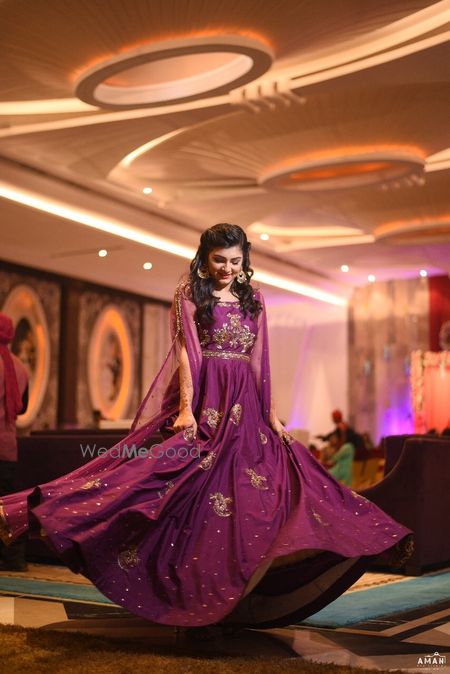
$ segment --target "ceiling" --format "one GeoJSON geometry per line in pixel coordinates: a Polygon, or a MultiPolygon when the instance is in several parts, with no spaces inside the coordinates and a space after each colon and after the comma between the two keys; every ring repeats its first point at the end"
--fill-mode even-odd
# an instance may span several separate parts
{"type": "Polygon", "coordinates": [[[0,64],[0,258],[168,300],[197,243],[199,231],[217,222],[234,222],[244,227],[253,244],[253,264],[263,283],[335,303],[350,296],[353,287],[366,284],[371,273],[379,280],[416,277],[422,268],[430,275],[450,272],[450,2],[423,0],[284,0],[274,3],[245,0],[64,0],[4,0],[0,6],[1,37],[0,64]],[[108,249],[108,257],[98,258],[98,248],[108,249]],[[153,263],[151,271],[142,270],[145,260],[153,263]]]}

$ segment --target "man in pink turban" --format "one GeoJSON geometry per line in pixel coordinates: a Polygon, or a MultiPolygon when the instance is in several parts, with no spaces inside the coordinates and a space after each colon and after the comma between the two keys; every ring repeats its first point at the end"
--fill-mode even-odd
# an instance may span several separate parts
{"type": "MultiPolygon", "coordinates": [[[[14,482],[17,465],[17,446],[15,422],[18,414],[24,412],[27,406],[28,386],[28,374],[26,368],[18,358],[10,352],[7,345],[12,341],[15,332],[13,323],[9,316],[0,312],[0,497],[14,491],[14,482]]],[[[20,538],[8,547],[0,545],[1,556],[0,565],[0,570],[26,571],[27,567],[25,559],[25,541],[20,538]]]]}

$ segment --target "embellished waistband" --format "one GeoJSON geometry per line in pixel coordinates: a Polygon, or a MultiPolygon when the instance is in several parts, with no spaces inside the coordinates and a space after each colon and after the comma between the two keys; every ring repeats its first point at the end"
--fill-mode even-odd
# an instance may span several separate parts
{"type": "Polygon", "coordinates": [[[202,355],[207,358],[235,359],[243,360],[249,362],[250,360],[250,356],[246,354],[237,352],[227,351],[217,351],[203,350],[202,355]]]}

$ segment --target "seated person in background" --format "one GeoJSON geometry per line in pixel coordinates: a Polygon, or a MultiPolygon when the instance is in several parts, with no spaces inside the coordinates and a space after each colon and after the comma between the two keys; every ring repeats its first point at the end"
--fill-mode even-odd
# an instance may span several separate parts
{"type": "Polygon", "coordinates": [[[343,413],[337,409],[332,411],[332,419],[335,424],[335,429],[326,435],[318,435],[317,437],[325,441],[330,441],[333,435],[337,435],[340,445],[348,443],[352,444],[354,448],[354,459],[360,461],[366,461],[369,457],[369,451],[363,436],[355,431],[343,418],[343,413]]]}
{"type": "Polygon", "coordinates": [[[441,434],[442,437],[445,437],[450,436],[450,425],[449,425],[445,428],[444,428],[441,434]]]}
{"type": "Polygon", "coordinates": [[[369,432],[367,431],[366,431],[361,434],[365,447],[369,452],[375,448],[375,445],[369,432]]]}
{"type": "Polygon", "coordinates": [[[324,441],[329,441],[333,435],[337,435],[340,441],[343,442],[346,440],[346,435],[348,430],[353,431],[353,430],[343,419],[343,415],[340,410],[336,409],[331,414],[332,420],[335,424],[335,428],[326,435],[317,435],[316,437],[324,441]]]}
{"type": "Polygon", "coordinates": [[[330,447],[334,452],[324,465],[335,478],[351,488],[352,482],[352,469],[355,452],[354,445],[350,442],[345,442],[341,445],[338,435],[335,434],[330,437],[330,447]]]}
{"type": "Polygon", "coordinates": [[[317,459],[320,459],[321,452],[315,444],[312,443],[308,445],[308,448],[313,456],[317,459]]]}
{"type": "Polygon", "coordinates": [[[370,450],[367,446],[363,435],[359,434],[349,427],[347,430],[345,438],[345,443],[349,443],[353,445],[354,449],[354,460],[359,461],[366,461],[370,456],[370,450]]]}

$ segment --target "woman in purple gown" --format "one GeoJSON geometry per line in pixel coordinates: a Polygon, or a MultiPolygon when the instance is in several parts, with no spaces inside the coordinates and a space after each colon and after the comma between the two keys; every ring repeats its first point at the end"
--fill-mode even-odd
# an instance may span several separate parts
{"type": "Polygon", "coordinates": [[[412,551],[411,531],[392,519],[375,505],[335,480],[304,447],[289,436],[277,417],[271,397],[266,311],[261,291],[251,286],[250,245],[241,227],[221,223],[204,232],[188,278],[177,287],[171,314],[172,346],[136,416],[130,434],[115,447],[76,470],[49,483],[4,497],[0,502],[0,531],[6,544],[27,530],[31,536],[40,536],[74,572],[86,575],[105,596],[132,612],[154,622],[179,626],[198,626],[219,623],[263,628],[299,622],[336,598],[362,575],[374,558],[383,553],[400,564],[412,551]],[[166,440],[150,446],[151,440],[159,430],[166,440]]]}

